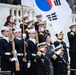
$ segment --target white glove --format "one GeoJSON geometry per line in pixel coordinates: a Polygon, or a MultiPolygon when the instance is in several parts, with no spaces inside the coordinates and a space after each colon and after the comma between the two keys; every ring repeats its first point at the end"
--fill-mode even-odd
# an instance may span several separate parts
{"type": "Polygon", "coordinates": [[[45,53],[42,54],[45,56],[45,53]]]}
{"type": "Polygon", "coordinates": [[[17,51],[15,50],[11,52],[14,54],[17,54],[17,51]]]}
{"type": "Polygon", "coordinates": [[[27,64],[27,68],[30,68],[31,64],[29,61],[27,64]]]}
{"type": "Polygon", "coordinates": [[[55,52],[57,55],[58,55],[63,51],[59,50],[55,52]]]}
{"type": "Polygon", "coordinates": [[[31,24],[27,26],[29,27],[27,28],[29,28],[33,25],[31,24]]]}
{"type": "Polygon", "coordinates": [[[23,39],[25,39],[26,38],[26,34],[24,32],[23,34],[23,39]]]}
{"type": "Polygon", "coordinates": [[[10,58],[11,63],[12,62],[15,61],[17,61],[17,58],[13,57],[14,58],[10,58]]]}

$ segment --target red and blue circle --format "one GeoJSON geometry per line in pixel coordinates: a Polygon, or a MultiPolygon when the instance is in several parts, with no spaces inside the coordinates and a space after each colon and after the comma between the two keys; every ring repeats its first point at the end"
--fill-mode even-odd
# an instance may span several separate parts
{"type": "Polygon", "coordinates": [[[38,8],[41,9],[41,10],[46,12],[52,9],[52,1],[50,0],[35,0],[35,2],[38,8]]]}

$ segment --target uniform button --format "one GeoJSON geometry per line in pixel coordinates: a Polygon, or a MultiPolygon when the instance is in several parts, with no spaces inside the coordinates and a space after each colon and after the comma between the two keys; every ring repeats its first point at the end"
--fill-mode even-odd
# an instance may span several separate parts
{"type": "Polygon", "coordinates": [[[65,73],[65,70],[64,71],[65,73]]]}
{"type": "Polygon", "coordinates": [[[65,66],[64,65],[64,67],[65,67],[65,66]]]}
{"type": "Polygon", "coordinates": [[[45,73],[48,74],[48,72],[45,73]]]}

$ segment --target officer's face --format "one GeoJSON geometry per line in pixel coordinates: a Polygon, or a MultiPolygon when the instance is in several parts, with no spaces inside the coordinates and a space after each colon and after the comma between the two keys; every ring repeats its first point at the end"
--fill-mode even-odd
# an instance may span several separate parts
{"type": "Polygon", "coordinates": [[[44,27],[40,25],[39,28],[40,31],[44,31],[46,29],[44,27]]]}
{"type": "Polygon", "coordinates": [[[59,56],[63,56],[64,52],[65,51],[61,51],[61,54],[60,52],[59,56]]]}
{"type": "Polygon", "coordinates": [[[34,26],[31,22],[28,26],[28,28],[33,29],[34,27],[34,26]]]}
{"type": "Polygon", "coordinates": [[[32,37],[35,38],[36,37],[36,33],[32,33],[32,37]]]}
{"type": "Polygon", "coordinates": [[[58,39],[63,39],[63,35],[61,33],[59,36],[58,34],[58,39]]]}
{"type": "Polygon", "coordinates": [[[36,34],[37,33],[30,33],[29,36],[30,38],[34,38],[35,40],[36,34]]]}
{"type": "Polygon", "coordinates": [[[23,21],[26,23],[27,23],[29,19],[28,18],[23,21]]]}
{"type": "Polygon", "coordinates": [[[46,47],[43,52],[44,53],[46,53],[46,49],[47,51],[46,47]]]}
{"type": "Polygon", "coordinates": [[[3,36],[8,37],[10,37],[10,31],[9,30],[5,30],[3,33],[3,36]]]}
{"type": "Polygon", "coordinates": [[[16,32],[15,35],[15,37],[17,37],[21,38],[22,36],[22,32],[20,31],[21,32],[16,32]]]}
{"type": "Polygon", "coordinates": [[[51,43],[52,41],[51,42],[51,37],[49,36],[47,36],[46,41],[47,43],[51,43]]]}
{"type": "Polygon", "coordinates": [[[37,19],[39,21],[43,20],[42,19],[42,16],[38,16],[37,19]]]}
{"type": "Polygon", "coordinates": [[[71,30],[75,32],[76,32],[76,27],[72,27],[71,30]]]}
{"type": "Polygon", "coordinates": [[[42,46],[40,47],[38,47],[38,51],[43,52],[41,53],[46,53],[46,48],[42,46]]]}

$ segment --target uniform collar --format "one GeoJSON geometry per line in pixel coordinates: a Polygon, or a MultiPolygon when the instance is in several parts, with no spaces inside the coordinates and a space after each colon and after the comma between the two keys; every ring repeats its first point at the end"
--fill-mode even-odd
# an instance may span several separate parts
{"type": "Polygon", "coordinates": [[[50,43],[47,43],[47,45],[50,45],[50,43]]]}
{"type": "Polygon", "coordinates": [[[23,38],[16,37],[16,39],[21,40],[23,38]]]}
{"type": "Polygon", "coordinates": [[[38,21],[36,22],[42,22],[40,21],[42,20],[38,21]]]}
{"type": "Polygon", "coordinates": [[[29,38],[29,40],[30,40],[35,44],[36,44],[36,40],[33,38],[29,38]]]}
{"type": "Polygon", "coordinates": [[[3,35],[3,39],[4,39],[8,42],[9,42],[9,38],[8,37],[4,37],[3,35]]]}

